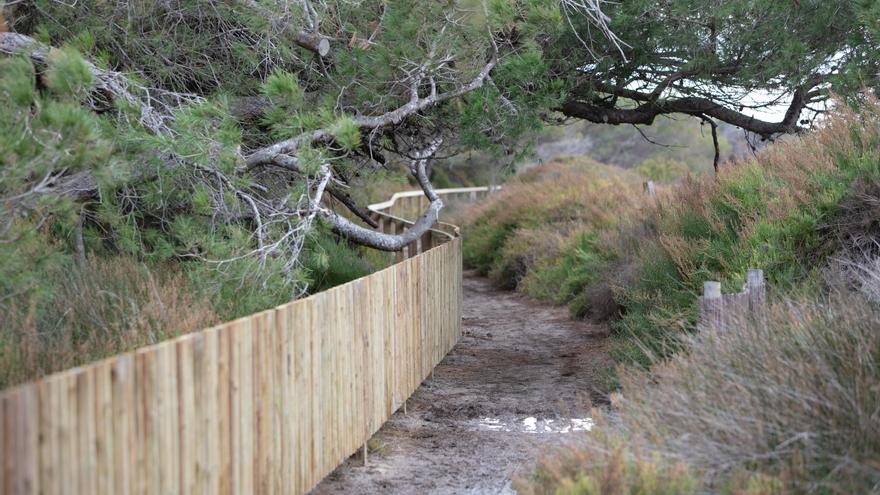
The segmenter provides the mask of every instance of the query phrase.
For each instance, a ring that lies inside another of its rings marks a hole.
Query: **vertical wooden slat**
[[[255,463],[254,472],[256,493],[261,494],[272,493],[272,488],[276,481],[276,464],[272,462],[274,446],[273,439],[278,437],[278,433],[273,430],[275,419],[273,392],[275,385],[273,381],[273,370],[275,358],[274,350],[272,346],[272,335],[274,331],[274,311],[266,311],[250,317],[252,322],[254,366],[254,455]]]
[[[293,337],[290,314],[291,305],[289,304],[276,309],[275,320],[274,344],[279,354],[275,366],[276,399],[278,403],[279,438],[278,452],[281,475],[277,489],[278,493],[294,493],[297,479],[299,475],[299,467],[295,453],[297,436],[295,431],[301,427],[294,403],[293,387],[294,383],[294,354],[292,345]]]
[[[396,391],[399,362],[397,358],[396,325],[397,317],[394,309],[396,302],[397,265],[386,271],[383,281],[384,295],[382,308],[393,308],[386,312],[386,325],[384,329],[384,342],[386,369],[386,401],[385,416],[390,417],[399,407]]]
[[[721,286],[719,282],[713,281],[704,282],[703,293],[701,300],[701,321],[707,330],[718,330],[722,327],[723,310],[722,308],[723,300],[721,296]]]
[[[221,400],[220,370],[219,363],[221,355],[220,332],[216,329],[209,329],[194,340],[192,345],[193,361],[193,380],[194,402],[196,409],[196,418],[195,433],[197,441],[195,469],[195,492],[208,494],[221,493],[220,482],[222,474],[220,461],[221,443],[224,436],[220,424],[227,403]]]
[[[218,482],[220,494],[227,495],[234,493],[234,486],[235,480],[233,464],[234,460],[232,451],[234,442],[234,434],[236,430],[233,425],[233,396],[232,391],[237,382],[233,374],[232,364],[233,352],[233,322],[219,327],[217,331],[218,356],[217,367],[218,372],[217,391],[218,420],[217,424],[219,439],[218,459],[219,477]]]
[[[12,422],[10,408],[10,404],[13,399],[14,391],[11,390],[0,393],[0,493],[11,493],[13,472],[15,467],[13,463],[13,459],[14,445],[12,441],[11,427],[9,423]]]
[[[429,316],[429,310],[428,308],[431,303],[428,287],[432,280],[434,275],[428,269],[428,255],[417,257],[418,276],[416,277],[418,285],[419,297],[418,311],[417,315],[419,327],[419,339],[420,373],[418,382],[421,383],[428,375],[433,366],[431,339],[427,317]]]
[[[202,336],[188,336],[176,341],[175,353],[176,357],[177,389],[178,417],[179,461],[178,468],[179,488],[182,493],[197,493],[198,441],[196,431],[200,423],[197,410],[196,400],[195,382],[196,378],[194,351],[195,340],[202,340]]]
[[[112,420],[112,435],[113,463],[112,468],[114,484],[114,493],[127,495],[135,492],[136,470],[143,470],[135,467],[136,457],[134,453],[143,449],[144,445],[137,441],[137,412],[139,408],[136,399],[136,368],[134,355],[128,354],[115,359],[111,364],[110,377]]]
[[[376,308],[373,304],[373,277],[365,277],[359,284],[355,285],[354,299],[356,303],[354,307],[354,318],[359,333],[357,337],[360,341],[361,356],[360,356],[362,383],[358,399],[360,403],[360,416],[358,420],[358,432],[361,442],[365,442],[369,439],[374,411],[375,384],[377,380],[373,360],[373,340],[374,325],[370,315],[374,312],[368,308]]]
[[[96,477],[97,465],[97,457],[95,451],[94,416],[95,418],[94,367],[89,367],[81,370],[76,376],[76,390],[74,396],[77,420],[75,424],[74,434],[76,438],[76,449],[78,453],[74,461],[67,461],[76,463],[79,476],[79,493],[95,493],[97,489]]]
[[[0,489],[2,493],[17,494],[34,494],[38,492],[39,482],[38,422],[36,421],[38,410],[38,392],[35,384],[26,384],[4,392],[0,397],[0,448],[2,448],[0,460]]]
[[[163,493],[180,493],[180,471],[178,467],[180,463],[179,411],[178,404],[177,369],[176,348],[173,342],[167,342],[157,346],[160,366],[156,369],[160,374],[156,377],[162,384],[163,403],[160,420],[162,427],[162,487]]]
[[[56,461],[56,456],[59,451],[57,440],[58,425],[56,417],[53,413],[55,409],[57,400],[54,384],[58,381],[50,377],[37,383],[39,402],[38,410],[39,434],[39,474],[41,491],[47,495],[61,494],[60,482],[61,476],[59,470],[60,466]],[[8,452],[5,447],[3,452]]]
[[[316,300],[309,300],[296,303],[290,309],[290,327],[293,362],[293,382],[291,395],[296,408],[296,430],[295,435],[296,443],[293,453],[296,459],[298,478],[294,482],[298,493],[303,493],[316,483],[314,475],[317,464],[317,445],[319,436],[322,435],[317,417],[318,389],[317,368],[319,360],[320,342],[317,337],[320,330],[314,319]]]
[[[269,470],[270,480],[267,486],[268,493],[290,493],[283,491],[284,479],[284,472],[290,470],[284,452],[284,444],[289,440],[287,431],[282,426],[285,421],[285,411],[283,393],[286,383],[283,376],[283,364],[286,360],[286,354],[276,320],[278,316],[277,311],[273,310],[268,312],[265,322],[266,344],[268,351],[267,356],[269,360],[266,367],[270,382],[267,400],[271,413],[267,419],[269,428],[268,437],[269,451],[266,455],[266,463]]]
[[[78,423],[76,393],[76,380],[80,370],[76,369],[64,373],[58,377],[62,383],[59,392],[59,407],[58,411],[60,428],[59,433],[59,464],[63,466],[61,479],[62,491],[73,489],[80,491],[80,477],[81,471],[76,461],[79,455],[76,431]]]
[[[112,366],[111,361],[105,361],[94,365],[95,409],[95,433],[96,475],[96,493],[114,493],[115,489],[113,475],[113,427],[112,416],[113,412],[112,389]]]
[[[37,464],[38,460],[37,443],[37,426],[32,420],[37,411],[37,394],[35,385],[25,385],[5,392],[0,398],[0,447],[3,455],[0,459],[0,489],[3,493],[16,494],[28,494],[37,493],[38,483]]]
[[[136,395],[136,414],[135,418],[136,430],[135,469],[133,473],[134,477],[134,493],[138,495],[145,495],[159,491],[159,454],[155,439],[159,436],[154,431],[155,415],[151,399],[154,383],[152,370],[153,366],[154,354],[148,350],[136,353],[135,357]]]
[[[254,432],[255,428],[254,413],[254,361],[253,357],[254,338],[251,320],[245,318],[236,321],[231,330],[233,334],[233,344],[232,373],[236,381],[231,391],[233,398],[233,412],[231,420],[234,428],[232,453],[234,473],[234,493],[245,495],[254,493],[255,487],[254,468],[255,464],[254,449]]]
[[[759,269],[749,269],[747,273],[747,281],[746,285],[748,294],[748,307],[752,318],[758,325],[766,326],[767,319],[766,308],[766,287],[763,270]]]

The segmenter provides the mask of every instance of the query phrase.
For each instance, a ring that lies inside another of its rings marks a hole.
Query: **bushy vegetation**
[[[638,176],[618,168],[602,165],[585,158],[568,158],[526,171],[505,184],[503,190],[494,194],[490,200],[469,213],[464,225],[465,244],[464,257],[467,264],[490,276],[500,286],[508,288],[521,287],[533,296],[564,303],[577,297],[592,275],[598,273],[608,260],[604,253],[599,253],[596,246],[598,234],[616,228],[641,202],[641,184]]]
[[[619,333],[637,339],[651,351],[662,354],[677,330],[689,328],[696,316],[696,296],[704,280],[720,280],[727,291],[733,291],[742,284],[748,267],[764,268],[770,287],[779,294],[816,291],[822,279],[824,268],[832,255],[847,256],[853,239],[873,238],[878,232],[873,222],[862,223],[859,229],[840,230],[850,224],[842,207],[859,195],[861,184],[877,182],[880,135],[877,131],[877,105],[871,102],[860,114],[839,115],[817,134],[774,146],[752,160],[728,167],[717,177],[689,181],[659,200],[655,210],[644,222],[651,226],[634,259],[638,274],[634,282],[618,291],[618,302],[626,309],[616,328]]]
[[[44,231],[25,231],[23,227],[15,243],[0,244],[0,290],[3,294],[0,303],[0,388],[133,349],[284,303],[292,297],[288,292],[261,285],[239,275],[238,284],[233,281],[235,267],[214,267],[204,264],[142,259],[122,253],[103,252],[78,261],[75,254]],[[385,260],[366,261],[359,250],[327,237],[316,237],[308,242],[304,270],[314,292],[369,274],[376,267],[384,266]]]
[[[623,391],[615,402],[617,422],[599,421],[596,434],[585,439],[585,444],[556,458],[548,458],[531,479],[523,480],[524,493],[606,494],[715,493],[756,494],[807,493],[877,493],[880,471],[875,461],[880,454],[880,423],[875,418],[880,404],[880,307],[858,295],[836,291],[832,296],[777,304],[771,311],[766,325],[746,321],[725,332],[700,333],[687,341],[687,352],[654,366],[651,372],[628,371],[622,375]]]
[[[525,493],[619,494],[652,493],[877,493],[880,474],[874,461],[880,453],[877,411],[880,406],[880,308],[877,304],[880,225],[876,209],[880,195],[880,104],[870,99],[856,113],[842,108],[818,132],[766,148],[754,159],[726,166],[717,177],[692,178],[651,198],[644,194],[641,205],[617,222],[570,229],[558,229],[552,215],[538,208],[516,213],[516,218],[528,218],[536,239],[562,238],[551,261],[535,259],[519,267],[525,275],[512,284],[524,292],[571,305],[593,315],[612,313],[622,395],[615,394],[613,420],[601,422],[584,447],[552,457],[521,485]],[[725,293],[738,291],[750,266],[764,269],[774,303],[766,324],[749,320],[724,333],[693,333],[698,311],[697,300],[703,280],[721,280]],[[480,268],[503,266],[524,244],[506,230],[500,212],[516,211],[516,195],[497,195],[465,232],[475,236],[468,262]],[[544,183],[545,191],[564,190],[570,179]],[[510,191],[523,187],[516,181]]]
[[[697,313],[696,299],[704,280],[721,280],[726,291],[734,291],[742,284],[748,267],[760,267],[766,272],[770,286],[779,293],[816,292],[823,279],[828,261],[858,247],[858,254],[877,252],[866,240],[877,234],[877,226],[866,213],[853,220],[853,209],[865,209],[871,202],[869,192],[878,179],[877,103],[869,103],[860,114],[842,114],[828,122],[824,129],[810,136],[777,144],[750,160],[727,165],[717,177],[691,178],[671,190],[661,190],[654,200],[638,190],[617,187],[577,197],[571,218],[615,219],[578,227],[577,222],[560,223],[557,209],[533,206],[516,193],[519,180],[481,209],[466,229],[466,263],[494,276],[501,285],[518,288],[530,294],[561,303],[572,303],[578,314],[606,315],[620,310],[613,327],[620,339],[619,354],[631,361],[649,362],[652,353],[661,357],[674,349],[679,335],[691,328]],[[566,190],[576,178],[566,177],[555,180],[551,177],[535,189],[550,198]],[[532,240],[522,241],[518,221],[536,232]],[[535,251],[551,253],[545,258],[514,255],[529,252],[524,246],[533,244]],[[504,277],[515,260],[519,260],[517,277]],[[546,243],[561,239],[552,250]]]

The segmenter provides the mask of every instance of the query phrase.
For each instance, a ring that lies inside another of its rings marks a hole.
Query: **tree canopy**
[[[432,201],[410,236],[432,226],[443,203],[433,195],[428,160],[471,149],[487,150],[508,161],[522,151],[527,132],[569,116],[599,123],[648,125],[659,115],[678,113],[734,125],[766,138],[797,131],[812,119],[803,112],[836,93],[850,98],[878,84],[878,8],[874,2],[638,0],[463,0],[448,2],[393,0],[80,1],[20,0],[4,4],[6,32],[0,32],[0,100],[5,110],[0,120],[0,202],[5,213],[0,235],[4,241],[32,236],[36,225],[51,225],[52,236],[81,258],[85,252],[125,252],[145,259],[194,261],[233,282],[254,278],[261,286],[301,293],[308,283],[301,257],[311,237],[331,230],[356,242],[387,250],[399,249],[408,238],[377,233],[350,193],[359,178],[401,164]],[[791,100],[787,114],[777,123],[749,117],[746,110],[771,102],[748,100],[748,95]]]
[[[552,76],[564,81],[565,97],[556,109],[568,116],[609,124],[651,124],[658,115],[678,113],[726,122],[766,138],[783,133],[791,133],[810,123],[832,92],[849,97],[868,87],[876,90],[880,66],[880,7],[871,0],[846,2],[814,0],[758,1],[632,0],[602,4],[610,20],[609,27],[625,44],[610,44],[605,36],[590,36],[590,26],[576,12],[577,0],[562,0],[562,24],[571,23],[571,30],[558,30],[556,37],[544,43],[543,54]],[[789,105],[783,118],[773,122],[751,116],[750,111],[781,103]]]

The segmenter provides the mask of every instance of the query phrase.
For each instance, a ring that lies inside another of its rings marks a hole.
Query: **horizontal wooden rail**
[[[226,494],[305,493],[366,442],[405,401],[461,336],[461,240],[454,226],[440,225],[405,250],[399,263],[350,283],[238,320],[64,372],[0,392],[0,494]],[[410,225],[398,202],[415,194],[395,195],[388,205],[373,205],[372,209],[384,232],[399,232]],[[448,199],[484,195],[488,188],[437,191]]]
[[[384,217],[392,217],[398,221],[404,221],[408,226],[428,207],[428,201],[421,190],[397,192],[387,201],[380,203],[369,205],[368,209]],[[435,191],[444,202],[447,210],[451,207],[472,203],[484,198],[491,193],[501,190],[501,186],[482,186],[477,187],[439,189]],[[458,235],[457,227],[441,221],[434,229],[453,235]],[[443,210],[441,210],[441,220],[443,217]]]

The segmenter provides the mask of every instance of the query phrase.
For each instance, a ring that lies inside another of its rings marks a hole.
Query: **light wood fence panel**
[[[363,445],[416,389],[461,336],[461,242],[455,226],[443,224],[409,247],[400,262],[382,271],[277,308],[85,366],[50,375],[43,379],[0,392],[0,494],[303,494]],[[401,193],[387,203],[371,206],[383,232],[403,232],[426,203],[418,193]],[[491,192],[487,187],[437,191],[450,200],[473,201]]]

